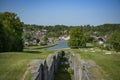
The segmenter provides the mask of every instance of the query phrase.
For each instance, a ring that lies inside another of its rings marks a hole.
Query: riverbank
[[[58,44],[58,41],[55,41],[54,44],[50,44],[42,46],[36,45],[38,46],[29,46],[24,48],[24,51],[34,49],[43,49],[54,46]]]

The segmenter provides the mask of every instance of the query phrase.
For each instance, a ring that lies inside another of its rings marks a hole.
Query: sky
[[[120,0],[0,0],[0,12],[12,12],[16,13],[25,24],[29,24],[46,25],[66,25],[70,26],[87,25],[99,25],[109,23],[119,24],[120,22]]]

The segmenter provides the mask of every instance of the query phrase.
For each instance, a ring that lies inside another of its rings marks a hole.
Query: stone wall
[[[85,61],[81,59],[79,54],[74,54],[73,52],[70,56],[70,66],[73,70],[74,74],[74,79],[72,80],[95,80],[92,75],[90,71],[89,72],[89,68],[92,66],[89,64]],[[95,66],[96,65],[93,66],[94,68]]]
[[[80,56],[79,55],[71,54],[70,59],[70,67],[73,69],[74,73],[74,80],[82,80],[82,69],[80,63]]]
[[[56,54],[49,54],[46,60],[42,60],[38,61],[37,62],[38,63],[40,63],[36,65],[36,63],[35,64],[32,70],[33,70],[32,73],[34,73],[34,77],[33,75],[32,80],[54,80],[54,76],[57,71],[58,67],[60,62],[61,56],[64,51],[60,51],[58,52],[54,53]],[[76,54],[69,52],[70,56],[69,57],[69,62],[67,63],[70,63],[70,67],[73,71],[74,72],[73,77],[74,75],[74,79],[71,80],[95,80],[92,76],[90,72],[87,67],[90,67],[90,65],[88,65],[85,61],[81,59],[79,54]],[[37,61],[32,61],[35,63]]]
[[[48,55],[47,59],[45,60],[40,61],[39,65],[36,65],[38,66],[33,68],[35,68],[34,71],[34,75],[32,79],[33,80],[54,80],[54,74],[57,70],[59,62],[59,58],[60,52],[56,52],[58,53]]]

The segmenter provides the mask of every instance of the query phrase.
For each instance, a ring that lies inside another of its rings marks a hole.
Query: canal
[[[47,50],[52,50],[59,49],[68,48],[67,41],[63,40],[59,40],[57,45],[50,47],[47,48]]]

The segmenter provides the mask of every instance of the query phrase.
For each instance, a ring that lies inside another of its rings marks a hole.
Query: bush
[[[116,51],[120,51],[120,32],[115,32],[107,41],[107,43],[111,44],[112,48]]]
[[[45,42],[41,42],[40,45],[43,46],[48,44]]]

